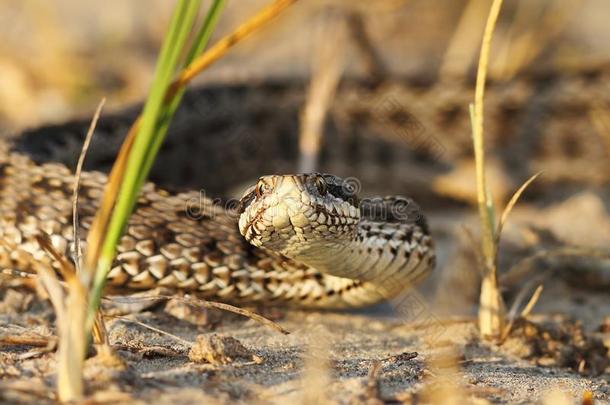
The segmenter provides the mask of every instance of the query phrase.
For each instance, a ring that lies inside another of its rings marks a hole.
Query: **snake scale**
[[[210,194],[225,194],[251,180],[254,173],[294,172],[298,112],[304,100],[304,84],[268,83],[256,86],[211,86],[188,94],[150,178],[162,187],[149,183],[144,188],[119,247],[116,262],[109,275],[109,285],[136,291],[164,286],[227,302],[259,302],[330,308],[367,305],[391,297],[434,268],[434,249],[425,219],[414,202],[403,197],[360,198],[349,178],[356,177],[365,190],[416,193],[426,189],[426,173],[437,171],[464,155],[469,135],[466,109],[471,96],[469,83],[431,83],[399,79],[371,89],[366,83],[345,81],[331,109],[320,162],[321,171],[342,174],[346,179],[326,174],[263,176],[234,205],[210,199],[202,191],[170,192],[164,189],[196,189],[204,185]],[[0,144],[0,231],[4,242],[0,248],[0,266],[28,272],[53,263],[33,239],[34,232],[46,232],[59,250],[69,254],[72,235],[70,198],[73,179],[69,168],[78,156],[86,124],[85,120],[28,131],[12,141]],[[492,84],[487,93],[490,131],[499,137],[491,142],[501,146],[509,133],[526,140],[543,137],[550,127],[556,136],[568,119],[581,130],[579,135],[596,136],[588,119],[582,118],[592,106],[608,107],[607,70],[570,73],[564,76],[544,75],[523,78],[507,84]],[[89,227],[107,177],[96,169],[107,169],[136,109],[111,115],[101,120],[88,159],[88,170],[81,179],[80,225],[84,233]],[[601,148],[581,141],[582,154],[592,166]]]
[[[392,296],[432,269],[434,265],[434,251],[425,220],[413,202],[402,198],[378,199],[360,203],[358,197],[342,179],[332,175],[264,176],[244,196],[236,209],[218,204],[196,192],[171,194],[149,183],[145,185],[124,235],[120,241],[114,265],[108,275],[108,286],[133,290],[144,290],[163,287],[194,293],[201,297],[233,302],[291,303],[306,307],[337,308],[370,304]],[[38,266],[58,266],[41,248],[36,239],[37,233],[46,232],[57,251],[69,257],[73,241],[71,221],[73,176],[65,166],[55,163],[36,165],[26,156],[9,152],[5,144],[0,154],[0,235],[4,242],[0,248],[0,267],[35,273]],[[82,173],[79,211],[81,228],[87,231],[90,227],[106,182],[105,175],[95,172]]]

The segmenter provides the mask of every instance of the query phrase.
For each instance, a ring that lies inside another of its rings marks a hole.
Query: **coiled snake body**
[[[392,295],[433,268],[434,253],[425,222],[415,205],[407,199],[395,198],[360,201],[345,183],[334,176],[267,176],[244,196],[240,208],[221,206],[197,192],[171,194],[147,184],[118,248],[116,262],[108,277],[111,285],[134,290],[163,286],[195,292],[206,298],[235,302],[294,303],[305,306],[334,307],[365,305]],[[466,107],[471,100],[473,86],[470,82],[391,79],[376,88],[346,79],[338,89],[330,111],[320,163],[322,170],[359,177],[369,190],[399,192],[406,189],[429,202],[433,177],[471,153],[470,118]],[[293,172],[298,143],[296,123],[306,98],[306,86],[299,82],[272,83],[249,86],[210,86],[187,93],[164,146],[166,159],[150,174],[159,184],[195,189],[201,185],[218,194],[250,178],[252,173]],[[486,133],[497,138],[498,152],[519,182],[543,168],[547,174],[544,181],[577,181],[583,184],[593,181],[607,181],[607,159],[601,136],[587,113],[593,106],[609,106],[610,70],[607,65],[568,72],[540,72],[518,78],[508,83],[489,83],[486,90]],[[52,262],[33,237],[36,232],[46,232],[60,251],[69,252],[72,236],[71,211],[72,174],[61,162],[71,164],[77,159],[89,119],[25,132],[11,144],[0,142],[0,264],[2,268],[31,272]],[[101,118],[86,160],[92,170],[108,168],[122,139],[141,107]],[[107,177],[97,172],[84,172],[81,183],[79,215],[82,239],[94,215]],[[231,162],[231,170],[218,171],[225,162]]]
[[[144,290],[163,286],[196,294],[200,297],[236,303],[294,304],[307,307],[336,308],[371,304],[393,296],[430,271],[434,265],[434,251],[424,217],[412,201],[398,197],[360,201],[350,184],[335,176],[317,174],[264,176],[244,194],[237,207],[222,205],[196,192],[171,194],[149,183],[145,185],[125,233],[120,242],[115,262],[108,276],[108,286],[130,290]],[[69,169],[58,163],[35,164],[29,157],[11,150],[7,143],[0,142],[0,261],[0,268],[34,273],[38,266],[57,266],[39,246],[35,236],[39,232],[47,233],[56,249],[69,257],[73,238],[71,197],[74,178]],[[81,179],[79,217],[82,239],[91,226],[107,177],[99,172],[83,172]]]

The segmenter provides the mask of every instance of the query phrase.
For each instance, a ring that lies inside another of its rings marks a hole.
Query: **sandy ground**
[[[589,395],[599,403],[610,403],[610,360],[607,352],[610,339],[608,290],[577,286],[561,271],[544,281],[544,292],[531,318],[516,323],[511,335],[501,347],[480,340],[472,308],[464,304],[467,289],[447,280],[447,268],[457,272],[462,265],[451,252],[456,248],[454,240],[442,236],[444,228],[455,227],[454,220],[469,221],[460,216],[449,216],[455,220],[442,219],[440,214],[432,221],[433,231],[439,235],[440,271],[418,291],[409,291],[393,301],[364,310],[338,313],[261,308],[254,309],[291,332],[286,335],[252,320],[224,312],[195,310],[177,299],[150,307],[136,298],[115,300],[106,313],[112,316],[130,309],[123,319],[108,318],[107,327],[114,356],[103,353],[88,359],[85,374],[89,397],[101,402],[192,403],[207,400],[222,403],[244,402],[273,403],[327,401],[334,403],[411,403],[424,402],[443,403],[450,397],[465,403],[537,403],[555,389],[579,403]],[[51,402],[55,377],[55,354],[44,347],[53,341],[53,313],[48,303],[23,289],[0,289],[0,338],[4,344],[0,351],[0,399],[5,403]],[[516,213],[516,222],[521,215],[529,217],[526,211]],[[142,325],[159,329],[169,334],[161,334]]]
[[[608,373],[597,376],[582,375],[568,368],[536,365],[536,359],[526,360],[514,354],[517,338],[500,347],[480,342],[473,320],[436,319],[432,324],[405,322],[400,315],[381,317],[364,314],[287,312],[278,322],[292,333],[284,335],[253,322],[224,315],[215,326],[196,326],[159,312],[147,312],[128,317],[172,333],[194,343],[198,334],[230,336],[242,343],[252,353],[223,364],[200,363],[189,360],[187,345],[173,338],[161,335],[123,320],[108,322],[110,340],[122,362],[120,366],[96,356],[88,361],[86,376],[90,390],[96,391],[94,399],[112,398],[129,402],[133,400],[160,403],[183,403],[212,398],[223,404],[231,401],[283,403],[316,396],[341,403],[358,402],[365,398],[387,401],[403,400],[410,403],[419,397],[428,398],[446,387],[438,385],[443,377],[460,387],[458,391],[472,399],[485,399],[493,403],[530,403],[538,400],[554,387],[577,399],[582,398],[588,390],[599,403],[610,403],[610,382]],[[33,350],[26,346],[11,346],[2,349],[2,380],[0,397],[5,401],[41,402],[39,395],[50,395],[54,377],[54,357],[51,353],[23,360]],[[24,316],[2,315],[2,335],[17,331],[15,323],[27,323],[29,331],[47,327],[42,321],[51,314],[46,309]],[[379,361],[377,376],[369,375]],[[453,352],[457,363],[448,360]]]

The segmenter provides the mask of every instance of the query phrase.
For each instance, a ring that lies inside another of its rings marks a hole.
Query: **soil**
[[[456,221],[468,224],[476,219],[462,212],[431,215],[433,232],[438,236],[441,263],[438,272],[420,288],[384,304],[363,310],[342,312],[315,312],[270,308],[253,308],[291,333],[286,335],[253,320],[225,312],[194,310],[179,299],[152,305],[132,299],[124,316],[125,305],[108,304],[106,311],[110,352],[99,346],[86,362],[85,377],[88,397],[96,402],[141,403],[247,402],[274,403],[315,400],[334,403],[391,403],[444,402],[450,398],[473,403],[533,403],[551,395],[564,395],[579,403],[590,397],[598,403],[610,403],[610,338],[608,289],[575,285],[562,267],[537,263],[536,272],[553,271],[543,282],[544,290],[531,316],[517,320],[505,341],[500,346],[480,339],[476,325],[476,278],[468,277],[469,258],[455,233],[461,233]],[[23,288],[2,288],[0,306],[0,399],[5,403],[53,403],[56,365],[53,312],[48,302]],[[515,213],[513,227],[506,230],[506,251],[517,257],[523,249],[515,235],[521,219],[530,217],[532,208],[524,206]],[[588,270],[608,275],[593,265]],[[475,291],[469,299],[468,286]],[[515,298],[507,291],[509,303]]]

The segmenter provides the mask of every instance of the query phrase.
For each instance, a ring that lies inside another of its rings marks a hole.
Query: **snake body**
[[[204,297],[233,302],[291,303],[317,307],[343,307],[370,304],[390,296],[433,268],[434,252],[422,215],[410,200],[401,198],[364,199],[346,192],[342,179],[327,175],[261,177],[267,188],[257,195],[255,186],[243,197],[238,207],[221,204],[198,191],[171,193],[163,189],[172,186],[194,190],[202,186],[213,195],[228,195],[228,191],[252,179],[252,173],[293,172],[298,153],[296,136],[299,110],[305,102],[303,83],[264,83],[260,85],[213,87],[187,93],[151,177],[160,187],[147,183],[119,246],[115,264],[109,275],[110,286],[139,291],[159,286],[194,292]],[[467,107],[472,98],[472,82],[391,79],[374,88],[355,81],[344,80],[329,111],[329,126],[325,131],[320,170],[358,178],[366,191],[374,193],[408,193],[429,203],[433,178],[471,153],[470,122]],[[512,174],[517,173],[520,181],[540,169],[546,170],[543,181],[607,183],[607,158],[602,137],[588,112],[604,112],[609,104],[610,68],[603,66],[564,74],[546,73],[527,75],[507,83],[490,83],[486,91],[486,136]],[[73,177],[70,170],[78,156],[89,119],[28,131],[9,143],[0,141],[0,267],[33,273],[37,267],[55,265],[34,239],[35,232],[46,232],[58,250],[69,255],[72,242],[71,201]],[[87,159],[89,170],[82,175],[79,211],[81,238],[86,237],[107,177],[96,170],[107,169],[139,107],[130,112],[107,115],[100,120]],[[322,197],[316,185],[321,176],[328,188]],[[311,206],[296,211],[297,195]],[[231,170],[218,170],[231,162]]]
[[[257,186],[247,192],[238,205],[223,205],[193,191],[173,194],[155,187],[151,182],[145,185],[119,245],[115,262],[108,275],[108,286],[124,290],[144,290],[162,287],[194,293],[201,297],[235,303],[291,304],[306,307],[337,308],[367,305],[391,297],[433,268],[434,262],[432,243],[424,220],[416,206],[408,199],[385,199],[359,204],[357,195],[348,193],[340,178],[329,175],[312,175],[262,177],[258,184],[268,184],[264,192]],[[0,267],[36,273],[38,266],[58,266],[38,245],[36,235],[41,232],[47,233],[56,250],[70,258],[73,239],[71,196],[74,178],[69,169],[58,163],[35,164],[28,156],[13,152],[3,143],[0,152],[0,249]],[[100,172],[83,172],[81,179],[79,214],[79,227],[85,232],[90,228],[107,178]]]

